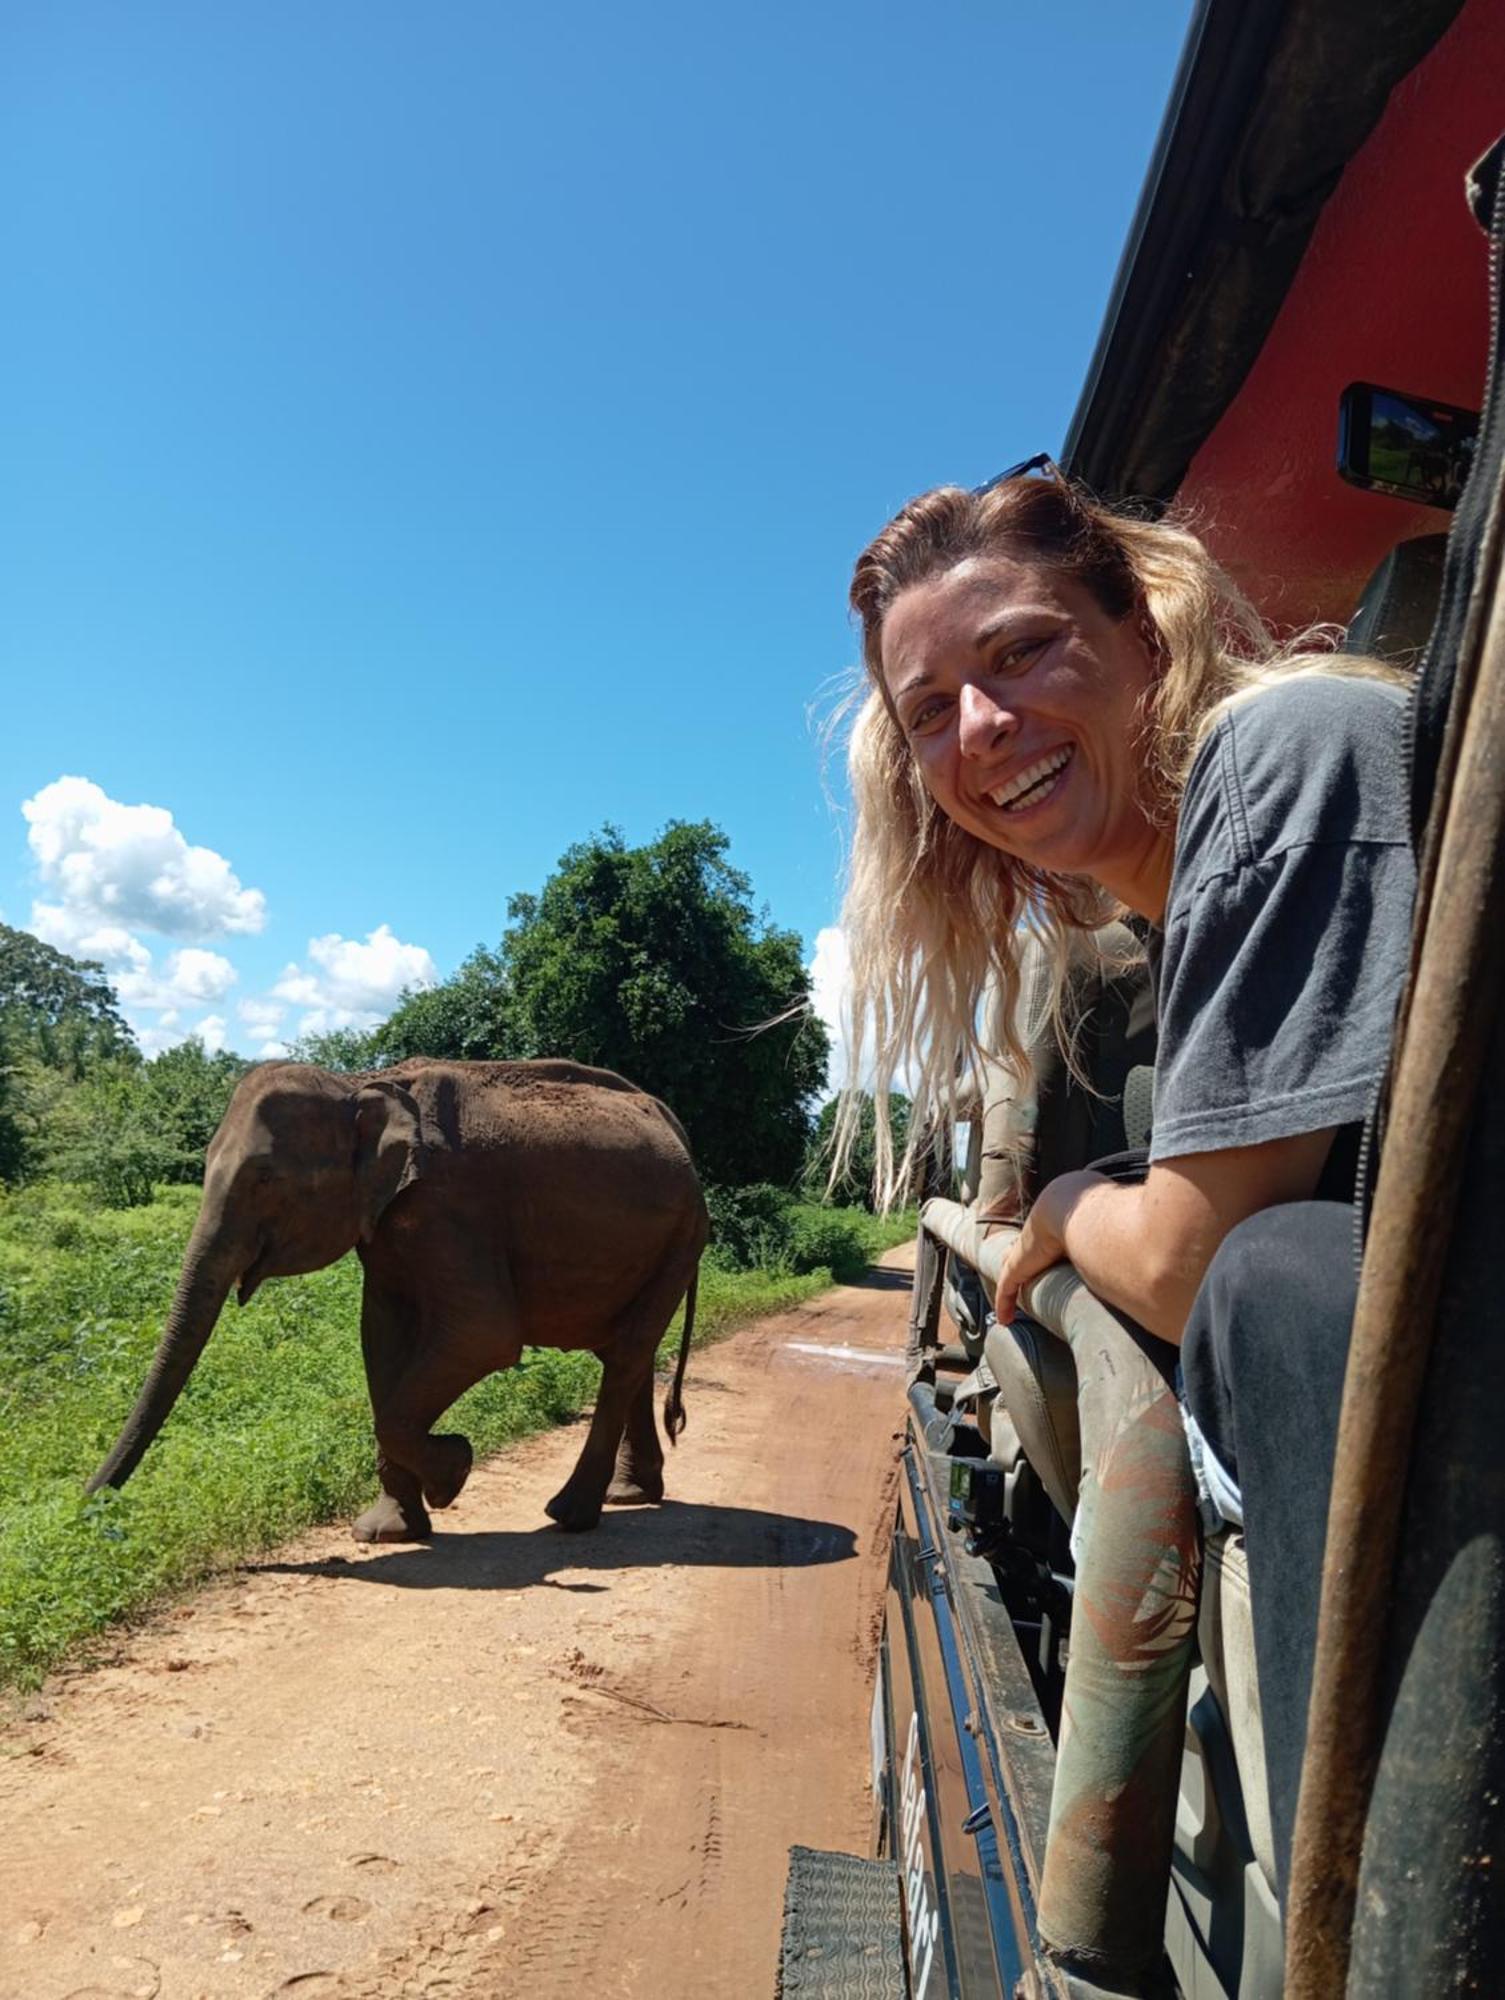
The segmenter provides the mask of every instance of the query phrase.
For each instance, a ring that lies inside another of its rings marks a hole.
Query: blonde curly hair
[[[1043,1005],[1070,1062],[1073,1051],[1069,972],[1092,950],[1090,934],[1122,911],[1089,878],[1054,875],[989,845],[945,816],[926,789],[881,677],[884,618],[903,591],[979,555],[1038,561],[1084,586],[1110,618],[1139,617],[1152,658],[1152,677],[1140,709],[1140,803],[1149,820],[1172,829],[1190,766],[1204,737],[1227,707],[1283,679],[1313,673],[1405,678],[1378,661],[1334,654],[1335,630],[1309,630],[1283,644],[1185,523],[1112,508],[1059,474],[1012,478],[979,493],[946,485],[910,501],[856,562],[849,601],[861,627],[864,672],[836,719],[855,712],[847,751],[855,817],[842,919],[851,971],[850,1076],[870,1079],[877,1113],[876,1196],[886,1207],[915,1185],[920,1159],[974,1100],[984,1061],[1002,1060],[1027,1081],[1027,1044],[1043,1023],[1020,1019],[1020,934],[1037,938],[1050,968]],[[863,1092],[854,1080],[843,1092],[833,1135],[833,1180],[843,1170],[857,1134]],[[896,1159],[886,1116],[889,1094],[901,1076],[913,1087],[909,1137],[902,1159]]]

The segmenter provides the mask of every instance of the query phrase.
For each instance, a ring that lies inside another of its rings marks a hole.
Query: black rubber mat
[[[797,1846],[790,1849],[777,2000],[906,2000],[908,1985],[904,1962],[899,1884],[895,1864]]]

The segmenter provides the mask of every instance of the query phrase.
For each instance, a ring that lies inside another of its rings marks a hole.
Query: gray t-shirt
[[[1407,959],[1415,882],[1402,739],[1405,693],[1383,682],[1312,676],[1276,685],[1242,702],[1221,720],[1194,761],[1179,817],[1173,875],[1157,969],[1158,1046],[1151,1159],[1163,1160],[1355,1124],[1366,1116],[1383,1072]]]

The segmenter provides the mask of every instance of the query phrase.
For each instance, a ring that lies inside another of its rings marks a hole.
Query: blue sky
[[[108,962],[151,1048],[197,1027],[252,1054],[302,1027],[383,1013],[402,980],[442,976],[503,926],[508,895],[538,886],[564,848],[609,820],[639,841],[674,817],[717,820],[773,917],[815,945],[836,916],[840,846],[807,710],[855,651],[843,604],[852,558],[898,503],[939,479],[974,480],[1061,439],[1085,371],[1183,37],[1190,1],[797,6],[408,4],[60,5],[12,8],[0,38],[0,248],[9,296],[0,328],[0,914]]]

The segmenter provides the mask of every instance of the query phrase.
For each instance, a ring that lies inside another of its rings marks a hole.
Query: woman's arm
[[[1179,1344],[1195,1293],[1219,1244],[1238,1223],[1266,1207],[1312,1198],[1334,1136],[1330,1129],[1238,1148],[1189,1155],[1152,1165],[1143,1184],[1125,1187],[1089,1170],[1059,1177],[1042,1191],[1001,1273],[995,1307],[999,1321],[1008,1321],[1016,1312],[1019,1292],[1028,1281],[1059,1262],[1069,1261],[1096,1295],[1165,1340]]]

